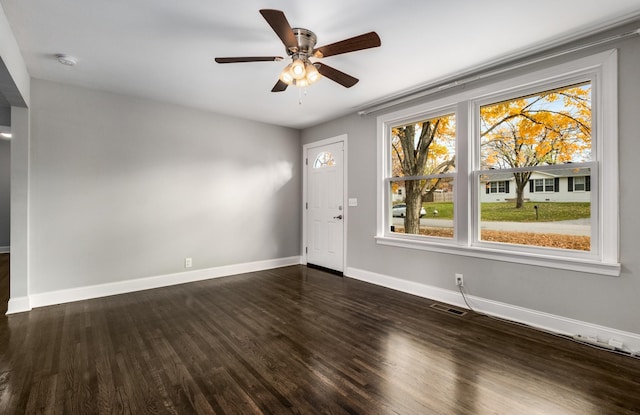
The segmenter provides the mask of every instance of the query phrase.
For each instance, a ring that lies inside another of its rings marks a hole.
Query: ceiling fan
[[[302,87],[312,84],[322,75],[348,88],[356,84],[360,80],[318,61],[312,62],[310,58],[320,59],[327,57],[381,46],[380,38],[374,31],[316,48],[317,37],[312,31],[302,28],[292,28],[281,10],[263,9],[259,11],[285,45],[287,54],[293,61],[285,67],[271,92],[280,92],[286,90],[289,84]],[[215,62],[223,64],[230,63],[272,61],[280,61],[285,58],[278,56],[252,56],[250,57],[216,57]]]

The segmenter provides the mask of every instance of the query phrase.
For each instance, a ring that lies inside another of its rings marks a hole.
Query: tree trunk
[[[516,206],[514,207],[517,209],[518,209],[522,208],[524,204],[523,191],[524,189],[519,186],[517,186]]]
[[[406,190],[406,214],[404,221],[405,233],[410,234],[419,234],[420,217],[420,213],[422,206],[422,191],[419,180],[413,180],[405,182]]]
[[[515,208],[518,209],[523,208],[524,204],[524,191],[529,180],[531,172],[524,173],[514,173],[515,182],[516,186],[516,204]]]

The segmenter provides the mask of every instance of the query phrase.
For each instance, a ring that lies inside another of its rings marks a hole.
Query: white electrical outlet
[[[455,282],[456,286],[463,286],[463,274],[459,273],[456,273],[455,276]]]
[[[185,268],[191,268],[192,266],[192,258],[188,257],[189,258],[185,258],[184,265]]]

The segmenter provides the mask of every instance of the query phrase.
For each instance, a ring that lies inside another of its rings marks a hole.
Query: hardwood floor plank
[[[639,414],[640,361],[594,349],[524,327],[469,313],[459,317],[433,309],[431,301],[301,266],[283,268],[50,307],[0,318],[0,413],[93,414],[503,414]]]

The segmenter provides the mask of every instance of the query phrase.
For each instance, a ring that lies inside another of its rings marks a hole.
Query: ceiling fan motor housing
[[[295,54],[306,55],[307,57],[312,55],[315,46],[317,41],[317,37],[314,32],[307,29],[301,28],[292,28],[293,32],[297,40],[298,46],[297,48],[287,48],[287,54],[291,56]]]

